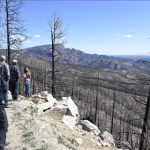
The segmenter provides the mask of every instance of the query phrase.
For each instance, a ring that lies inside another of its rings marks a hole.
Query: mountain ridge
[[[120,57],[108,56],[106,55],[90,54],[84,52],[79,50],[74,49],[76,48],[69,49],[71,48],[65,48],[66,47],[64,45],[56,46],[55,56],[56,55],[60,55],[61,60],[60,58],[58,61],[59,63],[66,64],[78,64],[95,68],[98,68],[102,62],[101,69],[116,70],[130,70],[134,71],[141,70],[146,70],[147,68],[148,67],[141,66],[140,67],[138,63],[136,63],[136,59]],[[26,53],[30,53],[28,55],[39,57],[43,56],[45,58],[49,58],[47,59],[51,60],[51,55],[52,53],[50,49],[51,49],[51,45],[49,44],[50,45],[37,46],[25,49]],[[63,61],[65,60],[70,60],[68,61]]]

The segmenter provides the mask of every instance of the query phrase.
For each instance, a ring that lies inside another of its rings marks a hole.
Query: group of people
[[[17,64],[17,60],[13,60],[12,63],[12,64],[9,68],[9,65],[4,61],[6,61],[6,57],[5,56],[1,56],[0,59],[1,59],[0,66],[0,150],[10,150],[10,148],[3,148],[11,142],[6,142],[6,134],[8,130],[8,123],[7,116],[5,110],[5,108],[10,108],[10,106],[8,104],[8,91],[9,89],[12,95],[13,101],[19,101],[18,96],[19,85],[20,73],[19,69],[16,64]],[[25,87],[25,94],[26,98],[29,98],[30,96],[30,80],[31,76],[30,72],[28,68],[25,68],[24,71],[23,76],[23,80]]]

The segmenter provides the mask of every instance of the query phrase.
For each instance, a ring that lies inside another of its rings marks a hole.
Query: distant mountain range
[[[144,57],[142,56],[137,55],[137,58],[136,55],[132,56],[128,55],[124,56],[121,55],[120,57],[103,55],[91,54],[84,53],[83,51],[77,50],[73,48],[72,49],[68,48],[66,48],[62,45],[56,47],[56,51],[55,55],[57,55],[61,57],[57,58],[58,62],[64,64],[71,64],[82,65],[96,68],[112,70],[129,70],[133,71],[144,70],[148,70],[148,67],[147,67],[143,65],[141,66],[136,62],[138,58],[139,59],[146,58],[147,61],[149,58],[149,56]],[[26,54],[30,56],[40,57],[40,59],[43,55],[43,57],[48,59],[51,60],[51,53],[52,53],[50,49],[51,47],[50,43],[49,45],[37,46],[25,49]]]

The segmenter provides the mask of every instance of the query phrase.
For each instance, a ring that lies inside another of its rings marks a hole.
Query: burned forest
[[[73,55],[78,55],[76,51],[76,53],[61,55],[58,60],[55,64],[55,96],[59,101],[63,97],[70,96],[74,101],[78,107],[81,115],[80,118],[88,120],[95,124],[102,132],[107,131],[111,133],[115,139],[117,146],[121,148],[124,142],[128,142],[133,149],[139,148],[142,142],[142,149],[150,149],[150,144],[149,142],[150,138],[150,117],[148,108],[150,104],[149,99],[149,74],[147,73],[149,66],[141,69],[137,68],[136,70],[129,69],[122,70],[102,69],[100,63],[103,59],[99,60],[97,65],[95,65],[99,67],[92,67],[89,65],[85,65],[77,63],[75,61],[72,61]],[[51,52],[45,52],[41,45],[39,52],[35,54],[31,50],[25,50],[19,53],[23,53],[16,56],[20,70],[22,76],[24,68],[28,67],[31,72],[31,94],[37,94],[43,91],[47,91],[52,94],[52,61],[50,56],[47,55]],[[20,78],[19,93],[20,95],[24,95],[24,91],[23,78]],[[62,51],[59,53],[64,53],[65,50]],[[36,47],[32,48],[36,50]],[[67,59],[64,60],[65,56]]]

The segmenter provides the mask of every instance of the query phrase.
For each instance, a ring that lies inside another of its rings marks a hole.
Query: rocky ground
[[[101,146],[104,145],[99,141],[99,137],[89,132],[84,130],[79,126],[75,126],[73,130],[72,130],[64,123],[60,120],[56,120],[46,115],[39,115],[37,109],[36,104],[32,102],[32,99],[26,99],[22,96],[19,96],[20,102],[14,101],[13,102],[10,93],[9,96],[9,106],[11,106],[11,108],[7,108],[6,111],[8,119],[9,125],[7,136],[7,141],[11,142],[9,146],[12,150],[105,150],[116,149],[112,147]]]

